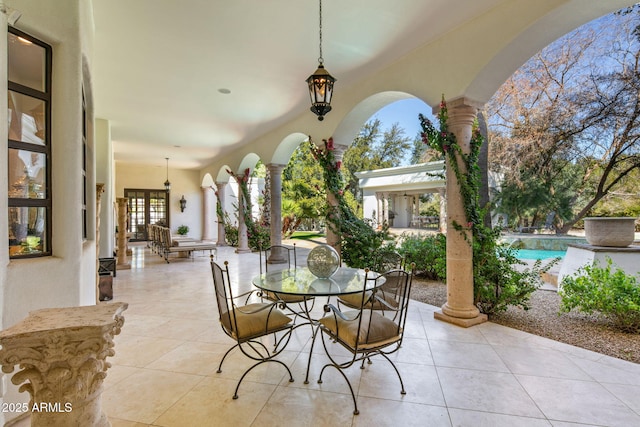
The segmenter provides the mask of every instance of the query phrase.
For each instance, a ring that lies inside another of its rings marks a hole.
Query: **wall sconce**
[[[184,211],[186,207],[186,202],[187,202],[183,194],[180,200],[179,200],[181,212],[185,212]]]

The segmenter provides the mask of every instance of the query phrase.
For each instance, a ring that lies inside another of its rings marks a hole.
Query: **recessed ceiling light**
[[[222,94],[230,94],[231,92],[231,90],[226,88],[222,88],[218,89],[218,92]]]

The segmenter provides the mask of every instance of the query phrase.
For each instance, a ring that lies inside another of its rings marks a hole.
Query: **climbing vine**
[[[243,207],[243,214],[244,220],[247,230],[247,235],[249,247],[253,250],[259,250],[270,246],[270,230],[268,226],[262,223],[258,223],[253,219],[252,212],[252,205],[249,186],[250,174],[250,168],[246,168],[242,175],[237,176],[230,170],[226,171],[235,179],[239,186],[241,192],[241,196],[244,200]]]
[[[453,228],[461,233],[472,246],[473,254],[474,295],[475,303],[482,312],[489,314],[505,310],[510,305],[516,305],[528,310],[528,301],[532,292],[541,284],[540,273],[549,268],[552,264],[542,267],[541,261],[536,262],[532,268],[515,269],[516,264],[524,265],[516,256],[514,249],[499,244],[501,229],[488,227],[483,222],[484,214],[489,207],[481,207],[479,202],[480,180],[480,171],[478,163],[479,152],[483,141],[477,122],[473,123],[469,154],[465,153],[459,145],[454,134],[448,128],[448,109],[443,95],[438,116],[439,125],[437,129],[424,115],[419,115],[422,131],[421,136],[423,141],[447,159],[446,166],[451,167],[457,181],[464,207],[466,224],[453,223]],[[467,239],[467,231],[471,231],[472,239]]]
[[[371,268],[376,265],[376,257],[388,236],[388,224],[384,225],[381,230],[374,230],[371,225],[358,217],[349,206],[345,198],[345,185],[341,170],[341,161],[335,159],[335,150],[333,138],[323,139],[323,147],[319,147],[309,139],[307,143],[312,155],[322,168],[326,191],[334,195],[336,200],[336,206],[327,205],[325,216],[328,226],[341,238],[341,253],[343,261],[348,265],[355,268]]]

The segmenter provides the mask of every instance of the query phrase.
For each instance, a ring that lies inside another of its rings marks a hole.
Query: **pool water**
[[[559,257],[564,257],[567,251],[549,250],[527,249],[517,249],[516,254],[517,258],[521,259],[530,260],[540,260]]]

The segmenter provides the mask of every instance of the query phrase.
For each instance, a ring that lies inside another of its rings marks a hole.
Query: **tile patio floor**
[[[310,342],[310,328],[300,327],[281,358],[292,370],[296,382],[289,383],[283,368],[269,363],[252,371],[241,384],[238,400],[231,400],[235,385],[247,365],[247,358],[236,353],[226,361],[221,374],[215,372],[221,356],[233,343],[221,330],[218,321],[208,256],[201,254],[192,260],[172,258],[169,265],[143,245],[133,245],[132,270],[118,270],[114,283],[114,300],[129,302],[122,331],[116,338],[115,354],[105,382],[103,408],[114,427],[167,426],[530,426],[640,426],[640,365],[620,360],[491,323],[465,329],[433,319],[435,307],[412,301],[403,348],[394,356],[405,382],[407,394],[402,396],[397,378],[389,364],[378,358],[364,370],[352,366],[348,374],[357,393],[360,415],[355,416],[347,385],[335,370],[328,370],[322,385],[315,383],[324,357],[321,345],[314,348],[310,384],[303,383]],[[235,254],[232,248],[218,248],[218,262],[229,261],[232,282],[242,289],[250,289],[250,278],[259,272],[258,254]],[[303,265],[308,249],[298,248],[299,265]]]

